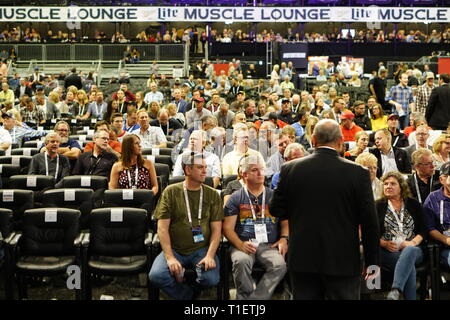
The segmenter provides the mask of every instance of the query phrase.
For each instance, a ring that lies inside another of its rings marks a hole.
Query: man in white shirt
[[[145,103],[149,104],[154,101],[158,102],[160,104],[163,102],[164,98],[163,94],[161,92],[157,91],[157,86],[155,83],[151,83],[150,86],[151,91],[146,94],[144,98]]]
[[[205,131],[201,130],[194,130],[191,134],[189,138],[189,143],[188,148],[186,148],[182,154],[191,152],[202,153],[207,166],[207,170],[206,177],[213,177],[214,187],[215,189],[220,184],[221,170],[221,165],[219,157],[213,153],[203,150],[207,142],[207,135]],[[183,156],[179,156],[175,163],[173,172],[173,176],[184,176],[184,172],[182,166],[182,162]]]
[[[234,150],[226,154],[223,159],[222,167],[222,171],[223,175],[236,175],[238,172],[239,162],[243,156],[250,155],[258,156],[260,163],[265,163],[264,159],[260,152],[249,148],[249,133],[246,124],[237,124],[234,128],[233,134],[233,138],[235,146]]]
[[[2,127],[0,127],[0,149],[5,150],[5,151],[9,149],[12,143],[12,139],[10,134],[7,130]]]
[[[146,148],[165,148],[167,145],[167,140],[161,128],[159,127],[154,127],[149,125],[149,119],[148,113],[144,110],[140,110],[137,114],[139,126],[140,124],[140,128],[131,133],[137,135],[140,139],[141,144],[141,148],[145,149]]]

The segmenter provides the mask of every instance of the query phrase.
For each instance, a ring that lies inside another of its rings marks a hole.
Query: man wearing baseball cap
[[[12,139],[12,143],[17,143],[21,147],[24,138],[28,138],[33,139],[42,137],[46,135],[49,131],[42,130],[38,131],[33,129],[16,124],[16,117],[13,111],[11,110],[2,114],[3,124],[3,128],[8,131]]]
[[[443,164],[441,168],[439,180],[443,187],[431,193],[424,202],[425,221],[427,229],[431,238],[445,245],[441,250],[441,261],[448,266],[450,266],[450,248],[449,250],[450,242],[450,162]]]
[[[407,147],[409,146],[408,137],[398,129],[399,123],[399,116],[395,114],[392,114],[388,116],[387,121],[387,126],[392,138],[392,146],[402,148]]]
[[[363,130],[361,127],[357,126],[354,122],[354,114],[350,111],[344,111],[340,116],[341,121],[341,125],[340,126],[344,141],[345,142],[351,141],[355,141],[355,137],[356,133]]]
[[[425,83],[418,87],[416,98],[416,105],[417,109],[416,111],[420,112],[425,117],[425,113],[428,102],[432,91],[435,87],[434,81],[435,79],[433,72],[427,72],[426,75]]]
[[[187,128],[189,129],[194,127],[194,130],[198,128],[199,130],[201,127],[201,121],[200,119],[204,116],[209,115],[207,116],[212,116],[211,112],[205,108],[203,108],[205,101],[204,97],[198,96],[193,98],[194,103],[195,107],[186,113],[186,120]]]

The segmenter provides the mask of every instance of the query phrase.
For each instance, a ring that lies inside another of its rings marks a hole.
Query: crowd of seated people
[[[379,29],[356,30],[354,34],[346,34],[345,30],[330,32],[308,32],[300,33],[298,29],[294,31],[289,26],[285,32],[276,32],[271,29],[256,33],[239,29],[225,28],[221,31],[212,28],[210,35],[210,42],[232,43],[241,42],[306,42],[310,43],[331,42],[347,42],[349,39],[357,43],[390,43],[394,41],[409,43],[450,43],[450,29],[439,31],[434,29],[428,34],[421,30],[409,30],[387,31]],[[192,52],[202,52],[198,49],[204,46],[209,41],[205,30],[200,31],[194,26],[181,29],[173,28],[163,31],[141,31],[136,36],[115,32],[109,36],[103,31],[96,30],[93,37],[78,34],[73,30],[48,30],[45,35],[41,35],[38,30],[31,28],[22,29],[18,26],[10,29],[5,29],[0,34],[0,42],[15,42],[48,43],[56,42],[61,43],[76,43],[88,41],[119,43],[139,42],[144,43],[190,43]]]
[[[3,77],[0,94],[3,127],[0,131],[0,146],[8,155],[14,145],[22,146],[25,141],[44,138],[40,154],[33,156],[28,173],[54,175],[57,181],[71,174],[104,175],[109,179],[109,189],[150,189],[156,194],[163,191],[158,184],[154,159],[142,155],[144,149],[161,150],[170,146],[173,176],[194,175],[193,169],[187,169],[182,159],[194,153],[202,154],[205,162],[204,175],[212,179],[212,188],[224,188],[227,222],[227,235],[237,250],[249,254],[254,252],[248,242],[249,234],[234,234],[235,215],[242,215],[239,205],[249,197],[240,187],[248,185],[250,192],[268,186],[267,197],[271,195],[270,186],[277,186],[277,176],[285,162],[306,156],[314,151],[312,137],[316,124],[322,119],[332,119],[339,123],[346,146],[341,156],[367,167],[371,173],[372,187],[377,204],[379,219],[385,230],[380,240],[385,267],[395,273],[390,298],[395,299],[402,293],[406,299],[415,299],[415,283],[414,262],[420,263],[423,257],[420,245],[432,228],[420,222],[424,214],[421,204],[425,202],[430,192],[439,189],[438,181],[445,185],[447,180],[438,178],[440,168],[445,168],[450,159],[450,127],[444,132],[429,128],[421,112],[414,113],[408,126],[402,128],[398,113],[381,105],[377,96],[370,96],[366,101],[356,100],[347,92],[338,92],[330,85],[322,86],[313,92],[296,90],[294,85],[279,86],[278,79],[290,82],[293,70],[283,64],[280,69],[274,70],[271,82],[248,80],[238,66],[229,74],[211,74],[206,78],[176,79],[172,81],[152,77],[145,88],[132,89],[124,82],[108,97],[94,84],[85,89],[73,86],[49,88],[53,77],[45,77],[37,71],[26,79],[21,79],[16,88],[9,88],[8,79]],[[71,130],[80,121],[89,121],[94,129],[91,142]],[[399,230],[392,222],[398,211],[409,220],[404,235],[398,235]],[[273,239],[283,257],[287,249],[283,238],[278,236]],[[238,293],[238,297],[255,296],[269,298],[274,288],[268,294],[260,295],[252,290]],[[236,180],[222,187],[223,178],[236,174]],[[248,156],[256,161],[256,167],[241,160]],[[396,100],[391,87],[385,101]],[[287,228],[283,221],[278,222],[283,229],[281,236],[286,236]],[[403,175],[408,175],[410,184],[403,182]],[[39,128],[50,121],[51,125],[45,130]],[[235,275],[236,282],[245,280]],[[276,277],[280,281],[285,270]],[[401,259],[403,254],[411,259]],[[449,175],[447,169],[441,175]]]

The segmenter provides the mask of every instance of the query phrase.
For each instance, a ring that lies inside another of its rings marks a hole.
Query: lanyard
[[[399,232],[403,234],[403,228],[404,210],[404,204],[403,204],[401,209],[400,210],[400,220],[397,216],[397,214],[395,210],[392,205],[391,201],[389,199],[388,204],[389,208],[392,212],[396,220],[399,227]]]
[[[135,178],[135,183],[134,185],[132,184],[130,170],[127,170],[128,180],[128,184],[130,188],[131,189],[135,189],[137,188],[138,180],[138,169],[139,169],[137,164],[136,163]]]
[[[79,108],[79,116],[82,116],[84,113],[85,106],[82,106],[80,110]]]
[[[421,204],[422,204],[422,200],[419,187],[418,185],[417,174],[413,174],[415,182],[415,186],[417,193],[418,199],[420,203]],[[433,182],[433,176],[431,176],[430,185],[430,191],[431,193]]]
[[[45,151],[45,161],[46,171],[46,175],[49,176],[49,168],[48,161],[47,157],[49,156],[47,151],[46,153]],[[57,155],[56,169],[55,174],[55,180],[57,180],[57,177],[59,169],[59,155]]]
[[[14,144],[16,140],[16,128],[14,125],[13,132],[13,140],[12,138]]]
[[[297,105],[294,110],[294,106],[293,108],[293,112],[296,113],[297,113],[298,109],[300,105],[301,104],[297,104]]]
[[[191,211],[189,203],[188,195],[187,191],[186,184],[187,183],[183,182],[183,188],[185,201],[187,209],[188,216],[188,220],[191,225],[192,225],[192,220]],[[198,216],[199,224],[202,216],[202,212],[203,192],[203,188],[201,185],[200,191],[199,208],[198,212]]]
[[[120,108],[120,113],[124,114],[122,113],[125,113],[123,111],[123,107],[125,102],[122,102],[122,104]]]
[[[100,105],[96,104],[97,115],[97,119],[100,115],[101,117],[102,106],[101,104],[99,108],[99,106]]]
[[[442,199],[440,202],[440,223],[443,227],[444,225],[443,217],[444,215],[444,202]]]
[[[397,146],[396,145],[399,139],[399,137],[398,135],[393,144],[393,146]]]
[[[166,127],[167,125],[167,130],[166,135],[169,135],[169,127],[170,119],[168,119],[167,123]],[[164,130],[162,128],[161,123],[159,123],[160,125],[161,130],[164,132]]]
[[[244,186],[244,190],[248,198],[250,204],[251,212],[252,210],[252,215],[254,220],[257,220],[257,218],[248,192],[247,187]],[[262,219],[264,219],[265,215],[265,207],[266,191],[265,186],[263,191],[262,208]]]

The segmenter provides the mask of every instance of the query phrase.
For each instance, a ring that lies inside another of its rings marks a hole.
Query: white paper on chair
[[[111,209],[111,222],[123,222],[123,209],[117,208],[113,208],[115,209]]]
[[[152,148],[152,155],[155,156],[159,156],[160,154],[160,149],[156,148]]]
[[[13,202],[14,200],[14,191],[12,190],[4,190],[3,193],[3,202]]]
[[[134,194],[133,189],[125,189],[123,190],[122,191],[122,200],[133,200],[134,196]]]
[[[37,185],[37,177],[35,176],[28,176],[27,179],[27,187],[36,187]]]
[[[81,177],[81,186],[84,187],[90,187],[91,185],[91,177],[89,176],[85,176]]]
[[[57,222],[57,209],[46,209],[45,212],[45,222]]]
[[[67,189],[65,190],[64,191],[64,201],[75,201],[75,190]]]

